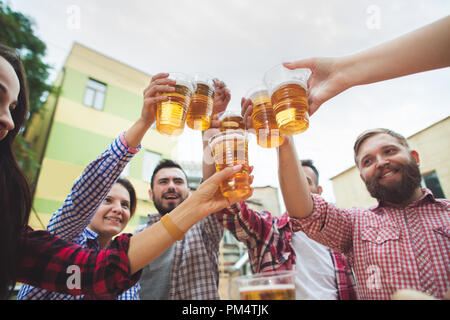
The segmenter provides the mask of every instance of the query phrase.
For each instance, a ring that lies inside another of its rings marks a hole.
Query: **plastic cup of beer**
[[[242,169],[220,184],[220,188],[221,192],[224,197],[233,198],[244,196],[251,191],[250,182],[250,169],[248,159],[248,138],[247,133],[243,130],[229,130],[220,132],[209,139],[209,143],[217,172],[219,172],[227,167],[232,167],[238,165],[242,165]]]
[[[196,73],[193,77],[196,89],[192,97],[187,116],[186,122],[189,127],[194,130],[198,130],[203,131],[209,128],[211,123],[211,117],[213,109],[214,100],[213,99],[214,93],[214,89],[213,78],[206,74],[200,73]]]
[[[226,111],[219,114],[219,116],[220,128],[219,126],[220,131],[235,130],[246,130],[243,117],[238,113],[236,112],[230,111]]]
[[[169,74],[168,78],[176,81],[175,90],[174,92],[162,93],[159,95],[164,95],[169,98],[165,101],[161,102],[157,104],[156,128],[160,133],[173,136],[179,136],[183,131],[185,126],[186,118],[192,95],[195,90],[195,87],[190,76],[182,73],[173,72]]]
[[[268,87],[274,112],[279,129],[283,135],[295,135],[305,131],[309,126],[308,104],[307,95],[307,81],[312,72],[308,69],[301,69],[291,70],[286,68],[280,64],[268,70],[264,76],[264,84]]]
[[[252,120],[253,128],[255,131],[258,145],[265,148],[272,148],[280,146],[284,140],[278,127],[272,106],[270,96],[266,86],[261,84],[251,89],[246,96],[253,102],[253,111],[251,116]]]
[[[295,300],[295,275],[294,271],[276,271],[272,272],[262,273],[233,278],[234,286],[239,291],[239,300]]]

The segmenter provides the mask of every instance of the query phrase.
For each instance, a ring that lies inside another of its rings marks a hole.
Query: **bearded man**
[[[358,137],[354,147],[354,158],[362,179],[371,195],[378,200],[378,205],[367,209],[357,208],[343,209],[327,202],[318,195],[309,193],[308,186],[304,173],[295,165],[297,156],[292,138],[279,148],[280,174],[280,184],[287,209],[294,227],[304,231],[311,238],[349,257],[355,274],[359,299],[391,299],[395,292],[402,289],[412,289],[440,299],[444,298],[450,287],[450,201],[443,199],[436,199],[431,191],[420,186],[419,154],[410,148],[405,138],[399,134],[387,129],[373,129],[365,132]]]

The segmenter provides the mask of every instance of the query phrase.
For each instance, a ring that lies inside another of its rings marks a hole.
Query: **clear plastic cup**
[[[167,96],[168,100],[158,103],[157,108],[156,127],[159,133],[174,136],[182,135],[185,125],[186,117],[191,100],[192,95],[196,89],[190,76],[186,74],[175,72],[169,74],[168,78],[176,81],[175,90],[176,91],[159,94]]]
[[[261,84],[249,90],[246,96],[252,101],[253,107],[253,111],[251,116],[253,128],[257,138],[258,145],[265,148],[272,148],[280,146],[283,143],[284,139],[281,135],[274,113],[269,93],[267,87]]]
[[[242,300],[295,300],[295,271],[275,271],[273,272],[261,273],[237,277],[232,279],[234,291],[231,295],[235,298]]]
[[[224,197],[234,198],[243,196],[247,194],[251,191],[250,182],[250,170],[248,158],[248,138],[247,133],[243,130],[225,130],[227,131],[220,132],[209,139],[209,145],[211,149],[214,160],[216,171],[219,172],[227,167],[232,167],[236,165],[242,165],[242,169],[220,184],[220,190]]]
[[[269,90],[272,105],[278,126],[282,135],[295,135],[305,131],[309,126],[308,102],[307,97],[307,82],[312,72],[308,69],[301,69],[291,70],[286,68],[280,64],[268,70],[264,76],[264,82]]]
[[[214,99],[214,90],[213,78],[207,74],[201,73],[196,73],[193,77],[196,89],[192,97],[187,116],[186,122],[189,127],[194,130],[198,130],[203,131],[209,128],[211,123],[211,117],[213,109]]]

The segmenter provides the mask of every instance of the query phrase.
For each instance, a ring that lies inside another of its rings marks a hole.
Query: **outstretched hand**
[[[310,116],[316,112],[323,103],[349,88],[348,82],[345,78],[339,71],[338,66],[337,68],[339,58],[310,58],[292,62],[287,62],[282,64],[287,68],[293,70],[293,69],[306,68],[310,69],[312,73],[308,81],[308,99],[309,107],[308,111]]]
[[[244,122],[244,124],[247,130],[253,129],[253,124],[251,116],[252,116],[253,110],[253,104],[251,99],[248,99],[243,97],[241,100],[241,114],[243,118]]]
[[[214,78],[213,82],[215,91],[214,94],[214,101],[213,110],[212,114],[215,115],[225,111],[231,98],[231,94],[229,90],[224,82]]]
[[[220,184],[233,175],[237,173],[242,169],[242,165],[238,165],[233,167],[228,167],[217,173],[216,173],[202,183],[196,191],[190,197],[198,206],[200,210],[206,214],[210,214],[225,208],[235,203],[243,201],[251,197],[253,190],[247,195],[237,198],[228,198],[223,196],[219,188]],[[250,185],[253,181],[253,176],[250,176]]]
[[[156,107],[159,102],[167,101],[168,97],[160,94],[164,93],[173,92],[175,91],[175,87],[176,81],[172,80],[168,78],[169,74],[167,73],[160,73],[154,76],[153,76],[149,85],[144,91],[144,103],[141,114],[141,118],[149,124],[153,124],[156,120]]]

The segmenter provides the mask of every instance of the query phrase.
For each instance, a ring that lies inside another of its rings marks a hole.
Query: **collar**
[[[427,188],[421,188],[422,194],[422,196],[417,200],[413,202],[406,206],[401,205],[388,202],[378,201],[378,205],[372,208],[371,210],[376,211],[383,212],[383,208],[389,207],[401,209],[404,208],[413,207],[417,207],[427,203],[433,203],[437,202],[431,190]]]
[[[87,239],[96,240],[98,238],[98,234],[90,229],[88,228],[90,227],[86,227],[85,230],[86,237]]]

